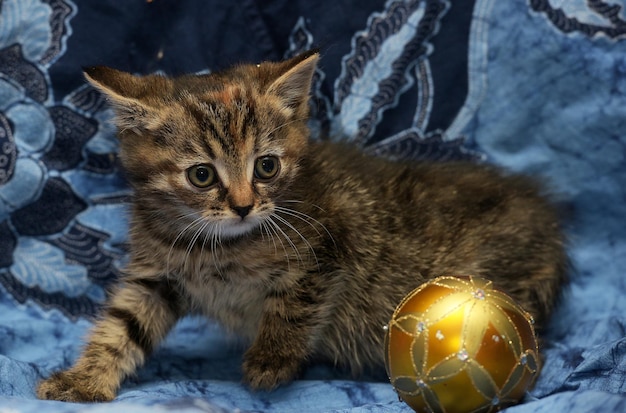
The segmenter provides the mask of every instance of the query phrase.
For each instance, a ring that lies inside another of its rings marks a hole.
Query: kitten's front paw
[[[112,392],[108,392],[104,389],[95,389],[94,383],[88,379],[82,378],[71,372],[57,372],[47,379],[40,382],[37,391],[37,395],[40,399],[64,401],[69,402],[103,402],[112,400],[116,395]]]
[[[288,383],[294,379],[298,373],[301,364],[294,357],[283,357],[263,351],[255,351],[251,349],[245,354],[243,366],[244,379],[253,390],[272,390],[282,384]]]

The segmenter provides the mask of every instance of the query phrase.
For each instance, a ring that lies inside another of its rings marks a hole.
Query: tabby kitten
[[[134,191],[130,239],[130,262],[93,329],[81,356],[70,370],[55,373],[38,386],[39,398],[71,401],[104,401],[113,399],[123,379],[138,369],[181,316],[200,312],[250,342],[242,367],[244,379],[252,389],[272,389],[295,378],[308,361],[325,360],[357,373],[383,365],[384,328],[397,304],[409,292],[430,278],[446,274],[470,274],[485,277],[519,301],[534,317],[538,324],[546,320],[565,277],[566,257],[556,215],[531,182],[516,176],[505,176],[489,167],[469,164],[396,163],[370,157],[349,146],[327,142],[310,142],[307,122],[310,85],[319,56],[313,51],[283,62],[240,66],[209,75],[168,78],[154,75],[139,77],[101,66],[85,70],[88,81],[111,99],[119,131],[121,160]]]

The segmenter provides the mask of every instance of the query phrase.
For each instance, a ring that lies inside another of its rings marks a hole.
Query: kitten
[[[72,401],[104,401],[113,399],[123,379],[137,370],[182,315],[200,312],[250,342],[242,367],[244,379],[253,389],[272,389],[295,378],[308,361],[325,360],[357,373],[383,365],[384,328],[399,300],[426,280],[442,275],[469,274],[489,278],[533,315],[539,327],[547,318],[565,278],[567,261],[556,215],[532,182],[517,176],[506,176],[489,167],[462,163],[396,163],[367,156],[355,148],[331,142],[310,142],[307,126],[309,87],[319,56],[313,51],[283,62],[240,66],[209,75],[168,78],[154,75],[138,77],[109,68],[96,67],[85,70],[88,81],[111,99],[119,131],[121,160],[134,191],[130,238],[130,263],[93,328],[82,355],[68,371],[57,372],[38,386],[39,398]]]

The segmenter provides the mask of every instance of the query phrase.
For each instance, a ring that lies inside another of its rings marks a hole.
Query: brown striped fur
[[[83,353],[74,366],[43,381],[37,390],[40,398],[74,401],[112,400],[124,378],[136,370],[182,315],[196,312],[216,320],[251,344],[243,360],[243,378],[252,388],[271,389],[294,378],[309,360],[324,359],[359,374],[365,369],[382,367],[384,327],[401,298],[426,280],[444,274],[471,274],[491,279],[500,288],[514,296],[536,319],[539,327],[547,318],[565,278],[567,261],[556,215],[531,181],[501,173],[489,167],[463,163],[421,164],[396,163],[370,157],[347,145],[309,141],[307,123],[309,87],[319,55],[310,52],[285,62],[244,65],[211,75],[170,78],[159,76],[140,77],[101,67],[86,70],[88,80],[108,96],[115,109],[123,164],[135,192],[130,237],[131,261],[91,333]],[[191,182],[211,183],[210,173],[216,173],[215,183],[202,190]]]

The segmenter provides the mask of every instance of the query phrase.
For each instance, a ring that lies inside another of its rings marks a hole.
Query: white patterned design
[[[2,7],[0,17],[0,48],[10,45],[18,43],[22,45],[22,51],[26,59],[30,61],[36,61],[40,60],[48,49],[51,43],[52,37],[48,22],[52,13],[51,7],[39,0],[5,0],[1,3]],[[28,19],[23,18],[28,15]],[[19,27],[19,31],[15,29]]]
[[[83,294],[93,287],[88,277],[86,268],[82,265],[68,263],[65,259],[63,252],[59,249],[30,237],[20,237],[18,244],[14,252],[15,263],[11,268],[11,273],[24,285],[31,287],[37,286],[48,293],[61,292],[68,297],[75,297]]]
[[[345,137],[363,143],[374,134],[376,125],[380,120],[385,109],[396,106],[400,96],[414,85],[414,80],[410,73],[419,56],[412,56],[414,61],[399,75],[395,65],[405,52],[406,47],[414,40],[426,13],[427,2],[409,2],[387,1],[384,12],[372,14],[368,20],[366,29],[355,34],[352,40],[352,52],[342,60],[342,73],[335,83],[334,112],[340,116],[335,116],[332,126],[332,135]],[[401,80],[393,82],[390,88],[386,83],[393,77],[402,77]],[[425,43],[426,55],[430,54],[431,48]],[[365,118],[373,118],[373,122],[368,122]],[[379,103],[374,101],[382,96]]]

